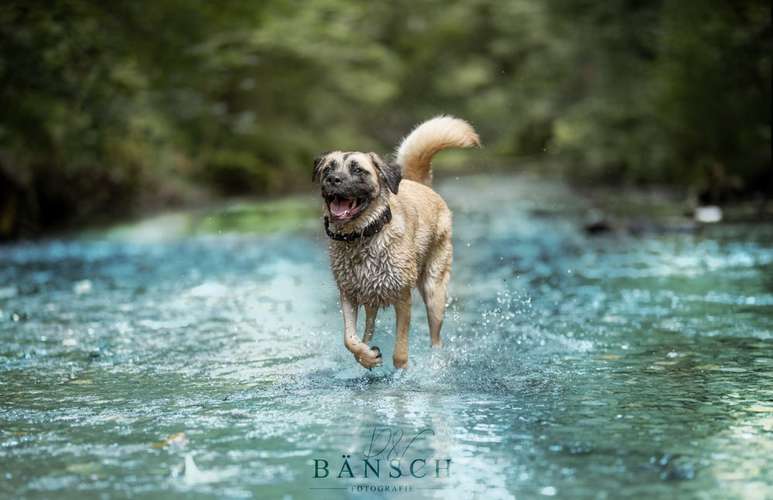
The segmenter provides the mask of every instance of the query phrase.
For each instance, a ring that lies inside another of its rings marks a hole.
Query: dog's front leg
[[[407,368],[408,362],[408,338],[411,315],[411,290],[409,289],[403,292],[399,301],[395,303],[396,323],[396,339],[393,357],[393,362],[396,369],[403,369]]]
[[[373,306],[366,305],[365,310],[366,314],[365,329],[362,341],[367,344],[369,344],[373,337],[375,330],[375,324],[378,308]]]
[[[371,349],[357,337],[356,328],[358,307],[354,304],[341,293],[341,300],[344,323],[344,340],[346,348],[352,353],[357,361],[364,367],[369,369],[377,366],[382,363],[381,352]]]

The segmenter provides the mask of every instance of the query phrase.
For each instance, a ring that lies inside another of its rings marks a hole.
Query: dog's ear
[[[389,189],[397,195],[399,186],[402,179],[401,167],[395,163],[387,163],[376,154],[371,152],[367,154],[381,175]]]
[[[327,152],[322,153],[314,159],[314,164],[312,178],[312,182],[318,181],[320,176],[322,166],[323,166],[326,156],[331,152],[327,151]]]

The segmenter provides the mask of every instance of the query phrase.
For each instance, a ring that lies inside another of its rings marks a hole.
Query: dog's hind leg
[[[374,333],[376,316],[377,316],[378,308],[376,307],[366,305],[365,308],[366,315],[364,335],[362,341],[367,344],[370,342],[373,337]]]
[[[446,306],[447,294],[447,288],[450,277],[452,257],[452,245],[449,238],[438,245],[428,261],[419,286],[422,297],[425,302],[429,326],[430,338],[432,347],[442,347],[440,332],[442,325]]]
[[[407,368],[408,360],[408,338],[411,313],[411,290],[409,289],[403,292],[399,301],[395,303],[396,323],[396,339],[393,357],[393,361],[395,368],[402,369]]]

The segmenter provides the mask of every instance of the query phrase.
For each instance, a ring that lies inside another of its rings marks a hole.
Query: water
[[[398,375],[391,370],[394,314],[381,312],[374,341],[384,351],[387,366],[367,373],[343,347],[341,321],[321,231],[314,220],[282,233],[217,231],[223,219],[198,213],[207,231],[180,214],[104,234],[0,247],[0,496],[82,498],[84,494],[159,496],[213,495],[236,498],[622,498],[763,498],[773,491],[773,226],[715,225],[696,233],[675,232],[587,237],[581,229],[587,203],[559,185],[522,177],[481,177],[444,181],[439,188],[455,211],[455,267],[442,351],[431,352],[423,308],[415,296],[409,371]],[[363,478],[365,454],[381,464],[378,477]],[[390,479],[390,459],[403,476]]]

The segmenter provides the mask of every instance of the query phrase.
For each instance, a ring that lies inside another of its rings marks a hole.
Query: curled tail
[[[445,148],[466,148],[480,145],[479,137],[470,124],[463,120],[450,116],[440,115],[420,124],[406,137],[402,141],[397,151],[396,163],[401,166],[403,178],[430,185],[432,180],[431,161],[434,155]]]

